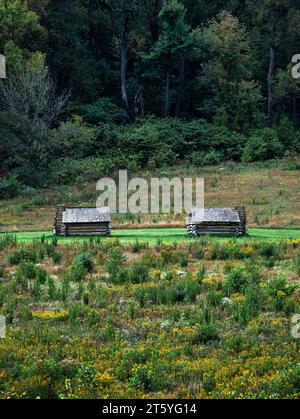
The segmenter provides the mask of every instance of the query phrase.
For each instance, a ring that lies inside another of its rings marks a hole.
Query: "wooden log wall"
[[[205,223],[203,224],[189,224],[187,228],[190,235],[195,236],[202,236],[206,235],[217,236],[238,236],[239,234],[240,228],[238,223],[227,223],[229,224],[223,223]]]
[[[62,224],[63,212],[65,209],[65,207],[63,206],[58,206],[57,209],[54,226],[55,233],[56,235],[60,235],[63,233],[62,230]]]
[[[247,214],[246,209],[244,205],[235,205],[234,208],[239,214],[240,220],[241,220],[240,231],[239,230],[241,236],[247,235]]]
[[[66,224],[65,227],[65,235],[68,236],[109,236],[111,233],[111,227],[110,223],[106,223],[102,222],[104,223],[74,223]]]

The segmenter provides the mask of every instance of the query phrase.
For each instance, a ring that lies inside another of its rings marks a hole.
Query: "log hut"
[[[109,236],[111,233],[111,219],[109,209],[108,207],[98,208],[67,207],[61,206],[57,208],[57,210],[53,233],[58,236]]]
[[[192,208],[187,223],[187,229],[190,236],[203,236],[207,235],[216,236],[245,236],[247,233],[247,216],[245,207],[241,205],[237,205],[232,208],[208,208],[206,209]]]

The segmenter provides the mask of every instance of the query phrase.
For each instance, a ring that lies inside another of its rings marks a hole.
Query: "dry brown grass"
[[[289,170],[285,164],[279,163],[270,167],[264,167],[264,165],[250,165],[246,166],[230,164],[219,167],[192,169],[182,166],[160,173],[153,174],[161,177],[166,176],[170,178],[177,176],[184,177],[205,177],[205,207],[231,206],[236,203],[243,203],[247,208],[250,227],[276,227],[281,226],[300,227],[300,191],[299,180],[300,170]],[[83,185],[57,188],[38,191],[30,197],[26,196],[10,201],[0,201],[0,231],[43,231],[52,229],[57,204],[62,203],[76,205],[93,205],[96,201],[97,194],[94,183]],[[130,228],[181,227],[185,225],[185,215],[180,216],[168,215],[158,215],[149,214],[138,216],[113,216],[113,225],[117,228]],[[151,177],[150,173],[138,173],[147,177]]]

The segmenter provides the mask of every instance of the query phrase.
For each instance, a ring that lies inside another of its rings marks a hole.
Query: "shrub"
[[[271,304],[275,311],[281,311],[286,308],[287,298],[289,296],[294,292],[297,287],[297,285],[289,284],[287,278],[282,274],[275,278],[271,279],[265,286],[264,288],[267,296],[271,297]]]
[[[62,256],[60,252],[58,251],[53,251],[52,255],[52,259],[53,263],[58,264],[61,262],[62,258]]]
[[[21,186],[16,175],[12,175],[8,177],[0,177],[0,199],[10,199],[15,197],[18,196],[21,191]]]
[[[37,267],[36,270],[36,278],[39,283],[44,285],[47,282],[48,278],[48,273],[43,269],[39,267]]]
[[[86,272],[92,272],[94,268],[94,263],[92,257],[90,253],[83,253],[77,256],[76,256],[73,263],[82,265]]]
[[[104,124],[122,123],[126,122],[126,116],[123,110],[119,108],[116,104],[114,104],[111,98],[107,97],[100,97],[97,101],[87,105],[82,105],[76,109],[84,116],[84,119],[90,123],[97,124],[101,123]]]
[[[106,266],[106,270],[108,273],[111,281],[117,283],[120,281],[120,275],[121,273],[126,260],[126,257],[120,247],[116,247],[111,249],[110,248],[108,260]]]
[[[27,248],[20,248],[16,250],[16,251],[9,255],[8,259],[10,264],[13,265],[17,265],[21,263],[23,261],[30,261],[34,263],[38,262],[37,261],[37,256],[35,252]]]
[[[134,283],[135,284],[139,284],[145,282],[149,280],[149,269],[143,262],[139,261],[133,263],[130,269],[130,275],[129,273],[130,282]]]
[[[243,151],[242,161],[247,162],[266,160],[275,158],[279,158],[283,156],[284,149],[279,139],[275,129],[269,128],[265,128],[253,132],[246,145]]]
[[[247,286],[249,279],[248,275],[244,267],[236,267],[232,269],[231,269],[229,273],[227,274],[225,282],[224,287],[227,293],[227,294],[238,293],[243,292]]]
[[[209,150],[211,151],[205,152],[194,152],[190,155],[189,159],[191,164],[197,167],[199,167],[211,165],[216,165],[221,163],[224,159],[224,155],[220,152],[213,149]]]
[[[69,275],[71,280],[75,282],[79,282],[83,280],[84,280],[86,274],[86,270],[85,270],[83,265],[82,264],[74,263],[71,266]]]
[[[18,273],[14,276],[15,280],[15,281],[20,290],[27,291],[28,291],[29,287],[29,283],[27,278],[20,273]]]
[[[245,291],[245,296],[244,300],[234,302],[233,308],[234,312],[234,316],[235,320],[243,324],[247,324],[250,320],[258,315],[259,311],[259,290],[250,286]]]
[[[181,255],[180,258],[179,263],[181,268],[184,268],[188,266],[189,262],[188,256],[186,255]]]
[[[35,278],[37,271],[35,264],[31,261],[29,260],[24,260],[26,261],[22,261],[19,266],[19,273],[27,279],[31,280]]]
[[[198,344],[200,343],[205,344],[209,342],[219,340],[219,332],[217,327],[213,319],[211,312],[210,312],[207,307],[201,310],[198,316],[195,320],[196,320],[197,329],[196,333],[192,336],[192,344]]]
[[[260,256],[268,258],[274,257],[278,257],[278,249],[275,243],[269,242],[263,242],[263,241],[255,244],[254,246],[258,252]]]
[[[56,289],[54,281],[52,277],[48,277],[47,281],[48,291],[48,295],[50,300],[52,301],[56,299]]]
[[[82,253],[82,254],[75,256],[75,257],[70,268],[70,279],[76,282],[80,282],[81,281],[85,278],[86,274],[93,271],[94,267],[94,263],[92,257],[89,253]]]
[[[222,300],[223,295],[222,291],[219,291],[211,290],[208,292],[207,299],[208,303],[213,307],[218,307],[220,304]]]
[[[70,157],[79,158],[83,158],[95,153],[94,152],[96,133],[95,129],[89,127],[83,120],[80,116],[76,115],[72,118],[74,119],[65,122],[61,122],[57,129],[52,130],[53,141],[56,146],[58,155],[61,150]]]
[[[31,321],[33,317],[32,314],[31,310],[27,307],[26,306],[22,306],[19,310],[18,315],[18,319],[22,322],[24,322]]]
[[[155,378],[153,372],[146,367],[142,366],[137,368],[136,369],[134,373],[130,379],[130,382],[131,386],[137,390],[153,391],[156,390],[156,386],[154,384],[153,386]]]
[[[209,342],[214,341],[218,341],[219,339],[219,333],[216,325],[212,322],[209,323],[204,323],[199,326],[198,327],[197,332],[194,336],[192,340],[194,344],[206,344]]]
[[[205,277],[206,271],[205,266],[201,266],[201,267],[198,271],[196,275],[196,278],[199,285],[202,285],[202,283]]]

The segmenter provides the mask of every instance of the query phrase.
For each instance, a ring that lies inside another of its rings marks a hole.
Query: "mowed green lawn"
[[[150,244],[156,244],[159,239],[165,242],[183,242],[196,240],[193,238],[188,237],[185,229],[173,228],[161,228],[159,229],[137,229],[117,230],[113,230],[111,238],[118,238],[121,243],[129,243],[137,240],[141,242],[147,242]],[[300,239],[300,230],[274,229],[249,229],[249,238],[244,238],[236,239],[241,241],[250,239],[265,240],[275,240],[277,241],[281,239]],[[44,235],[46,239],[50,239],[53,237],[50,231],[41,232],[22,232],[14,233],[16,236],[18,241],[26,243],[41,239]],[[70,243],[79,240],[87,240],[87,237],[75,237],[73,238],[67,237],[58,239],[60,243]],[[217,240],[230,240],[230,238],[217,238]],[[107,238],[102,238],[102,240],[110,240]]]

